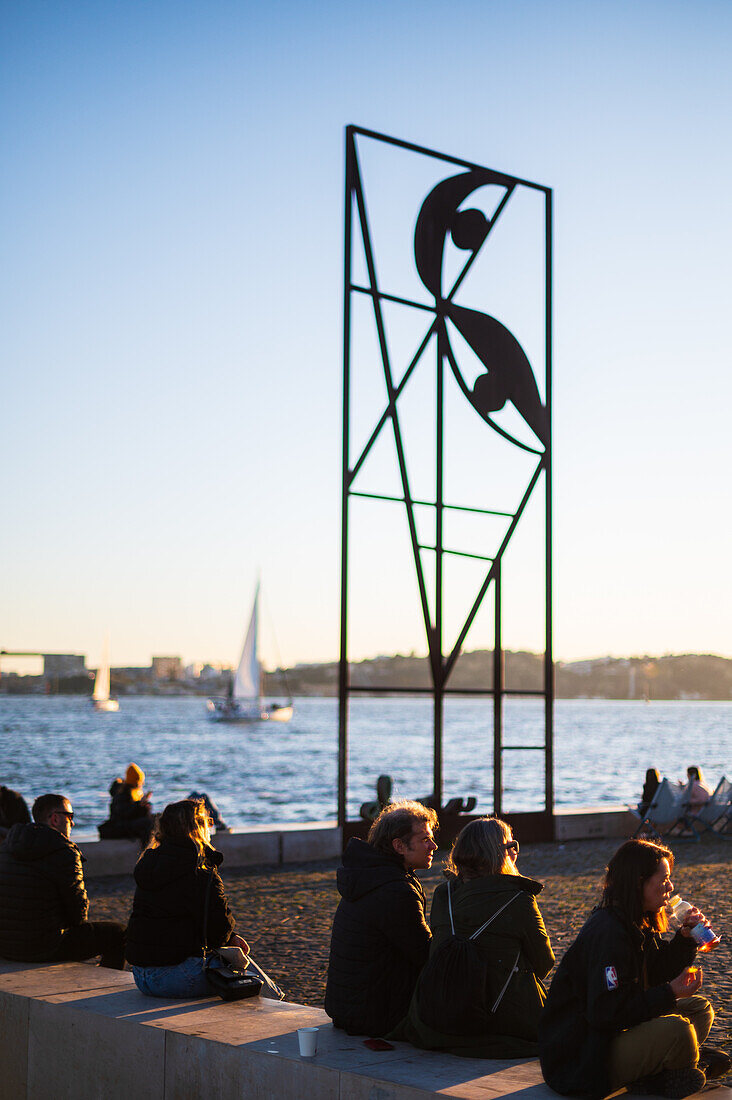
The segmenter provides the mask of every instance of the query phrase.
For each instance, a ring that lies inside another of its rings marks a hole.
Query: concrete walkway
[[[22,964],[0,963],[0,1097],[4,1100],[174,1100],[274,1100],[422,1100],[435,1096],[482,1100],[513,1097],[522,1100],[550,1100],[556,1096],[542,1081],[538,1061],[487,1061],[419,1051],[406,1044],[394,1044],[393,1051],[371,1052],[360,1039],[335,1031],[321,1009],[259,998],[228,1005],[216,998],[186,1002],[142,997],[128,972],[108,971],[88,964]],[[320,1027],[318,1052],[312,1061],[299,1058],[296,1028],[305,1026]],[[718,1100],[732,1100],[732,1090],[724,1088],[713,1093]]]

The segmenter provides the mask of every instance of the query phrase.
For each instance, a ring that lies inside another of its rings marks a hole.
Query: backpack
[[[468,938],[455,935],[449,879],[447,885],[448,906],[452,933],[430,956],[420,975],[415,992],[418,1015],[426,1026],[440,1032],[455,1035],[481,1034],[492,1029],[492,1019],[518,966],[520,947],[508,978],[495,999],[489,1005],[488,988],[494,984],[490,981],[490,965],[479,950],[476,940],[482,933],[519,894],[515,894]]]

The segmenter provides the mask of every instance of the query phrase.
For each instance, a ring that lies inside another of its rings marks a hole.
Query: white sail
[[[252,613],[239,664],[235,675],[233,689],[233,699],[238,702],[252,702],[260,699],[260,667],[257,652],[257,637],[259,585],[256,587]]]
[[[101,661],[96,673],[93,695],[94,702],[105,702],[109,700],[110,690],[109,638],[107,638],[104,643],[102,657]]]

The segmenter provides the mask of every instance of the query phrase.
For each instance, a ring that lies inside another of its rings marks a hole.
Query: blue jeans
[[[133,965],[132,970],[136,985],[143,994],[155,997],[191,998],[204,997],[214,995],[205,977],[204,967],[205,959],[201,957],[189,957],[182,962],[172,966],[141,967]],[[215,960],[213,965],[217,965],[219,960]]]

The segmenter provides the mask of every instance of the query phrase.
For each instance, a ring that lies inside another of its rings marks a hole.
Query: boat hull
[[[109,699],[105,700],[92,700],[94,709],[101,712],[115,712],[119,711],[119,702],[115,699]]]
[[[283,706],[274,704],[268,707],[260,706],[244,705],[226,700],[209,700],[207,705],[210,720],[220,722],[251,724],[270,721],[285,723],[292,719],[294,708],[290,705]]]

